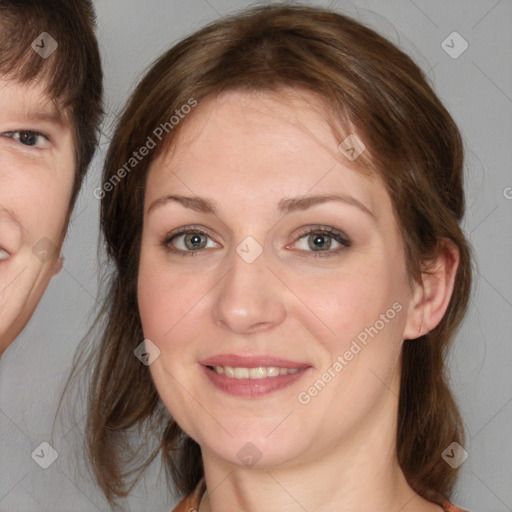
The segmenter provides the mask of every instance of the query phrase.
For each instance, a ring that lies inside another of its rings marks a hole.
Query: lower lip
[[[237,379],[228,377],[223,374],[219,374],[215,371],[203,365],[202,366],[203,370],[210,381],[213,385],[222,391],[233,396],[249,398],[255,398],[267,395],[280,390],[284,389],[303,377],[309,367],[302,368],[293,374],[280,375],[275,377],[268,377],[261,379]]]

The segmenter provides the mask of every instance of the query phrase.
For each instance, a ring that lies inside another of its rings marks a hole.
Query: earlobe
[[[458,248],[450,239],[444,239],[436,259],[425,266],[422,275],[422,284],[416,282],[409,305],[407,320],[402,339],[416,339],[433,330],[441,321],[448,307],[452,294],[460,258]]]

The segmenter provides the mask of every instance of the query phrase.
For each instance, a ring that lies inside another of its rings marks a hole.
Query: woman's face
[[[265,466],[295,464],[329,453],[356,434],[393,422],[398,393],[399,357],[411,299],[400,235],[389,197],[380,177],[366,177],[351,169],[351,161],[341,151],[316,99],[306,92],[281,96],[232,92],[202,103],[182,128],[175,149],[153,161],[146,182],[144,219],[138,285],[138,299],[144,334],[161,352],[149,368],[162,401],[181,427],[200,444],[204,453],[234,464]]]

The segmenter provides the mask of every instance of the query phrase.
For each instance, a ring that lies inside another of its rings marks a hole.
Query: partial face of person
[[[283,96],[230,92],[201,104],[183,127],[175,147],[152,163],[147,179],[138,287],[139,310],[148,349],[159,356],[149,365],[152,376],[164,404],[182,428],[201,445],[203,452],[237,465],[257,462],[261,466],[297,464],[325,455],[358,432],[370,432],[378,418],[394,421],[387,407],[395,398],[399,361],[411,292],[407,279],[401,238],[389,196],[380,177],[366,177],[351,168],[351,159],[341,152],[331,128],[322,116],[323,108],[308,92]]]
[[[0,79],[0,354],[4,351],[26,325],[43,294],[51,278],[59,268],[59,254],[72,191],[75,164],[71,123],[60,118],[53,104],[46,96],[42,85],[27,85],[12,81]]]

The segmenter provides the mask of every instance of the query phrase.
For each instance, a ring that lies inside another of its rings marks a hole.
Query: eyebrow
[[[67,126],[70,121],[68,110],[58,108],[54,103],[50,102],[49,104],[26,105],[20,109],[11,109],[7,108],[4,112],[6,118],[12,119],[18,123],[30,125],[33,122],[42,122],[55,125],[61,128]]]
[[[32,110],[24,113],[22,118],[28,121],[38,121],[50,123],[62,126],[66,125],[66,117],[64,113],[54,109],[51,110]]]
[[[294,198],[284,198],[279,201],[277,208],[279,213],[283,216],[295,211],[307,209],[317,205],[332,201],[341,202],[355,207],[376,220],[376,218],[372,211],[357,199],[352,196],[344,194],[339,195],[333,194],[306,196]],[[197,196],[167,195],[152,202],[146,213],[147,215],[153,210],[170,202],[176,202],[187,208],[203,213],[211,214],[218,216],[218,208],[213,200]]]

